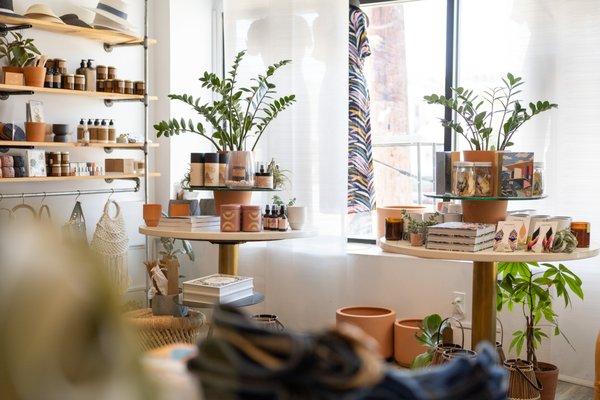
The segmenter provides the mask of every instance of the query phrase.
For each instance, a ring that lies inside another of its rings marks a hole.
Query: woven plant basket
[[[504,365],[505,360],[506,362],[506,357],[505,353],[503,349],[504,335],[504,330],[503,325],[500,319],[498,318],[497,317],[497,321],[500,326],[501,330],[501,337],[500,341],[496,341],[496,350],[498,354],[500,365]]]
[[[509,373],[509,385],[507,399],[510,400],[537,400],[541,399],[540,392],[542,389],[541,385],[537,380],[532,363],[523,360],[515,359],[509,359],[504,362],[505,367]]]
[[[172,344],[181,343],[196,344],[199,338],[200,331],[206,320],[204,314],[190,310],[188,316],[179,318],[170,316],[154,316],[151,309],[141,309],[129,312],[124,315],[129,323],[134,327],[136,334],[138,343],[142,351],[146,351]]]
[[[444,352],[451,350],[460,350],[464,348],[464,343],[465,337],[464,328],[462,324],[457,318],[449,317],[442,321],[438,330],[438,337],[443,337],[440,329],[446,321],[454,320],[459,326],[461,330],[462,338],[461,345],[456,344],[452,343],[442,343],[438,344],[434,350],[431,366],[438,365],[445,363],[443,356]]]

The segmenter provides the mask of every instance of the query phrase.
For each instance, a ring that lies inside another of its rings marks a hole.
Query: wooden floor
[[[594,390],[591,388],[572,384],[564,382],[559,382],[556,395],[556,400],[594,400]]]

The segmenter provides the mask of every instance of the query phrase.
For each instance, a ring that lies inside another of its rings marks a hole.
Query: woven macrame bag
[[[123,294],[129,285],[127,261],[129,242],[122,213],[120,207],[116,202],[109,200],[105,205],[103,213],[96,227],[90,246],[93,252],[99,256],[114,286]],[[114,218],[109,215],[110,204],[115,205],[116,213]]]

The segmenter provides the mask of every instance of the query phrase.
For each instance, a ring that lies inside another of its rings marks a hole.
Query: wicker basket
[[[540,391],[544,389],[537,380],[532,363],[523,360],[515,359],[509,359],[504,362],[505,367],[509,373],[509,385],[507,397],[508,400],[541,400]]]
[[[154,316],[151,309],[141,309],[126,313],[125,316],[129,323],[135,328],[137,339],[142,351],[146,351],[172,344],[179,343],[184,343],[195,344],[199,337],[201,328],[204,324],[206,320],[204,314],[190,310],[187,317],[178,318],[170,316]]]

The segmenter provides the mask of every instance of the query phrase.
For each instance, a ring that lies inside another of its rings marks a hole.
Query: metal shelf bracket
[[[5,24],[0,24],[0,37],[5,37],[9,31],[28,29],[32,28],[32,25],[28,24],[24,24],[11,26],[10,27]]]
[[[3,91],[5,92],[0,92],[0,100],[4,100],[2,101],[9,100],[10,96],[21,95],[32,95],[35,93],[32,91]]]
[[[111,107],[116,103],[131,102],[144,102],[144,99],[104,99],[104,102],[105,106],[110,108]]]

